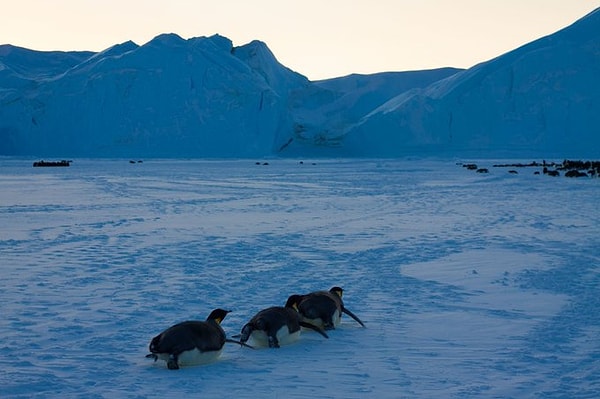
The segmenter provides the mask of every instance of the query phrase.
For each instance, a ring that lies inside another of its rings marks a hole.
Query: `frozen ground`
[[[522,168],[516,176],[491,166],[495,161],[477,161],[491,172],[485,176],[455,165],[455,161],[409,160],[385,161],[366,160],[316,161],[269,160],[270,165],[255,165],[253,160],[217,161],[153,161],[131,164],[126,160],[77,160],[68,168],[31,168],[32,160],[0,159],[0,304],[0,389],[2,398],[162,398],[167,397],[308,398],[596,398],[600,389],[600,180],[533,175],[533,168]],[[228,344],[219,362],[173,371],[144,357],[151,338],[170,325],[186,319],[204,319],[215,306],[234,310],[221,325],[233,336],[258,309],[283,304],[289,294],[343,286],[346,305],[366,323],[365,329],[346,316],[327,341],[314,332],[305,332],[298,343],[275,350],[252,350]]]

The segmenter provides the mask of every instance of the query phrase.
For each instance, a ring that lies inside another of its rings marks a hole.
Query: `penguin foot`
[[[179,369],[178,360],[176,356],[174,355],[170,355],[168,361],[167,360],[167,365],[168,369],[172,370],[176,370]]]
[[[276,337],[270,336],[268,338],[268,343],[270,348],[280,348],[280,346]]]

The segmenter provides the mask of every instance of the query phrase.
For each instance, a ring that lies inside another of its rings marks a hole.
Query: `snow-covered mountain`
[[[50,77],[44,70],[40,78],[29,79],[28,86],[14,79],[2,84],[0,115],[1,154],[24,154],[78,156],[179,156],[183,157],[206,156],[251,156],[268,153],[272,148],[276,134],[288,120],[278,89],[285,86],[292,88],[308,83],[306,79],[290,71],[271,75],[273,85],[257,70],[264,61],[271,69],[277,63],[263,44],[256,42],[248,44],[239,58],[234,55],[231,41],[221,36],[184,40],[175,34],[164,34],[141,46],[127,42],[92,56],[75,65],[64,62],[62,69]],[[7,75],[28,78],[14,69],[14,63],[2,60]],[[4,46],[4,53],[22,50]]]
[[[394,156],[421,153],[504,155],[536,154],[576,157],[600,155],[600,48],[600,11],[596,10],[567,28],[465,71],[449,68],[435,70],[358,75],[313,82],[280,64],[264,42],[257,41],[235,48],[230,40],[218,35],[185,40],[174,34],[163,34],[141,46],[129,41],[99,52],[40,52],[7,45],[0,46],[0,155],[30,155],[46,157],[236,157],[295,156]]]
[[[600,8],[591,13],[574,24],[554,34],[530,43],[508,53],[437,82],[424,89],[407,91],[392,99],[363,118],[360,123],[347,130],[345,140],[346,149],[352,154],[385,156],[422,151],[451,154],[462,153],[507,155],[596,156],[600,155],[600,28]]]

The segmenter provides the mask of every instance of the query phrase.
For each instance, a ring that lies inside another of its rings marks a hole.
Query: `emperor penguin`
[[[168,369],[174,370],[184,366],[203,364],[214,361],[221,355],[225,342],[231,342],[250,347],[250,346],[235,340],[228,339],[220,324],[230,311],[221,309],[215,309],[209,315],[205,321],[186,321],[173,325],[156,336],[151,341],[149,347],[150,354],[145,357],[156,360],[160,359],[166,361]]]
[[[326,330],[335,329],[341,322],[342,313],[347,314],[365,328],[364,323],[354,314],[350,310],[345,307],[342,298],[344,290],[340,287],[336,286],[327,291],[317,291],[302,295],[293,295],[288,298],[288,305],[295,304],[301,317],[301,320]]]
[[[252,317],[250,321],[241,329],[240,342],[245,343],[251,336],[254,343],[260,346],[274,348],[278,348],[282,345],[290,344],[298,340],[302,326],[316,331],[326,338],[329,336],[319,327],[303,322],[296,309],[292,307],[273,306],[262,310]]]

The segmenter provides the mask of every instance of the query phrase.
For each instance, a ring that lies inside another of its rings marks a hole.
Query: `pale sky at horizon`
[[[467,68],[500,55],[524,44],[562,29],[600,6],[600,0],[323,0],[288,0],[171,0],[167,2],[147,0],[19,0],[1,6],[0,44],[10,44],[37,50],[85,50],[100,51],[116,44],[131,40],[141,45],[162,33],[175,33],[185,38],[220,34],[232,40],[236,47],[256,39],[264,41],[281,63],[313,80],[342,76],[353,73],[418,70],[449,66]]]

